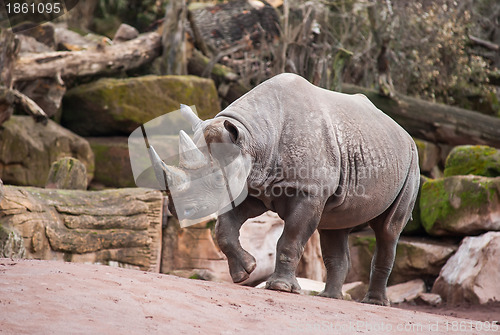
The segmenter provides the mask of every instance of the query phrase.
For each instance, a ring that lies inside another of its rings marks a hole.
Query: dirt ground
[[[475,321],[399,308],[375,306],[352,302],[278,292],[229,284],[208,282],[180,278],[172,276],[103,266],[45,261],[0,259],[0,334],[11,334],[205,334],[366,334],[408,333],[425,334],[469,334],[492,333],[486,329],[490,316],[482,317]],[[464,314],[456,313],[461,317],[473,315],[464,310]],[[494,315],[499,316],[497,308]]]

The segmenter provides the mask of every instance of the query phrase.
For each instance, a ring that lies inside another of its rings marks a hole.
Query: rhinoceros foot
[[[295,277],[289,278],[283,278],[285,277],[279,278],[274,276],[274,275],[267,281],[266,285],[266,289],[295,293],[299,293],[301,289],[300,285]]]
[[[256,262],[255,258],[246,251],[242,250],[242,253],[236,257],[232,257],[228,256],[228,261],[230,272],[231,277],[234,283],[240,283],[244,281],[249,278],[250,274],[255,270],[256,266]]]
[[[324,290],[318,294],[318,296],[327,298],[338,299],[343,299],[342,293],[334,293]]]
[[[366,303],[375,305],[386,306],[390,306],[390,301],[386,298],[371,298],[367,296],[365,296],[365,297],[362,301],[362,303]]]

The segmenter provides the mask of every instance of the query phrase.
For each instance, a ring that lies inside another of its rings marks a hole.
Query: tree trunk
[[[162,74],[171,75],[185,75],[187,72],[187,67],[185,35],[185,29],[187,21],[187,9],[185,0],[170,0],[166,9],[165,20],[163,28],[162,45],[163,43],[163,58],[161,68]]]
[[[373,103],[407,130],[412,136],[436,143],[444,143],[452,145],[473,144],[488,145],[493,147],[500,148],[500,118],[493,117],[467,110],[442,104],[434,103],[398,94],[392,99],[380,95],[374,90],[347,84],[343,84],[343,92],[348,94],[361,93],[367,96]]]
[[[151,62],[155,58],[159,56],[161,51],[161,36],[155,32],[152,32],[141,35],[137,38],[129,41],[109,46],[100,46],[94,50],[63,52],[51,52],[25,55],[20,57],[15,64],[13,72],[14,81],[28,81],[40,78],[60,78],[64,79],[102,74],[116,73],[120,71],[132,69]]]
[[[4,197],[0,203],[0,227],[22,237],[24,243],[25,257],[39,259],[58,259],[67,261],[111,264],[117,263],[123,266],[149,271],[159,272],[161,248],[162,205],[163,199],[161,192],[143,189],[114,189],[96,192],[73,190],[61,190],[26,187],[4,186]]]

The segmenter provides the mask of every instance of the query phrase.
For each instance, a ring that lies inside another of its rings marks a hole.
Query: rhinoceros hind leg
[[[343,299],[342,290],[342,286],[347,275],[350,260],[349,259],[348,234],[351,228],[346,229],[334,230],[319,230],[322,254],[323,259],[327,272],[326,285],[324,291],[320,292],[319,296],[338,299]]]
[[[386,295],[386,290],[388,279],[393,267],[395,256],[397,243],[401,232],[409,219],[415,202],[419,184],[419,174],[418,167],[411,169],[403,186],[399,194],[391,206],[383,213],[369,222],[370,226],[374,230],[376,239],[376,246],[371,265],[370,280],[368,291],[365,296],[362,302],[379,305],[391,305]]]

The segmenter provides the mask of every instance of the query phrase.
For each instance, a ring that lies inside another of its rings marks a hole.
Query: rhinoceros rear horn
[[[180,153],[179,162],[179,166],[183,168],[190,169],[197,169],[202,167],[208,163],[208,161],[204,154],[197,148],[195,144],[191,139],[185,132],[181,130],[179,134],[179,155]]]
[[[202,121],[193,111],[189,106],[182,104],[181,103],[180,108],[182,116],[188,120],[191,124],[193,132],[194,131],[201,125]]]

